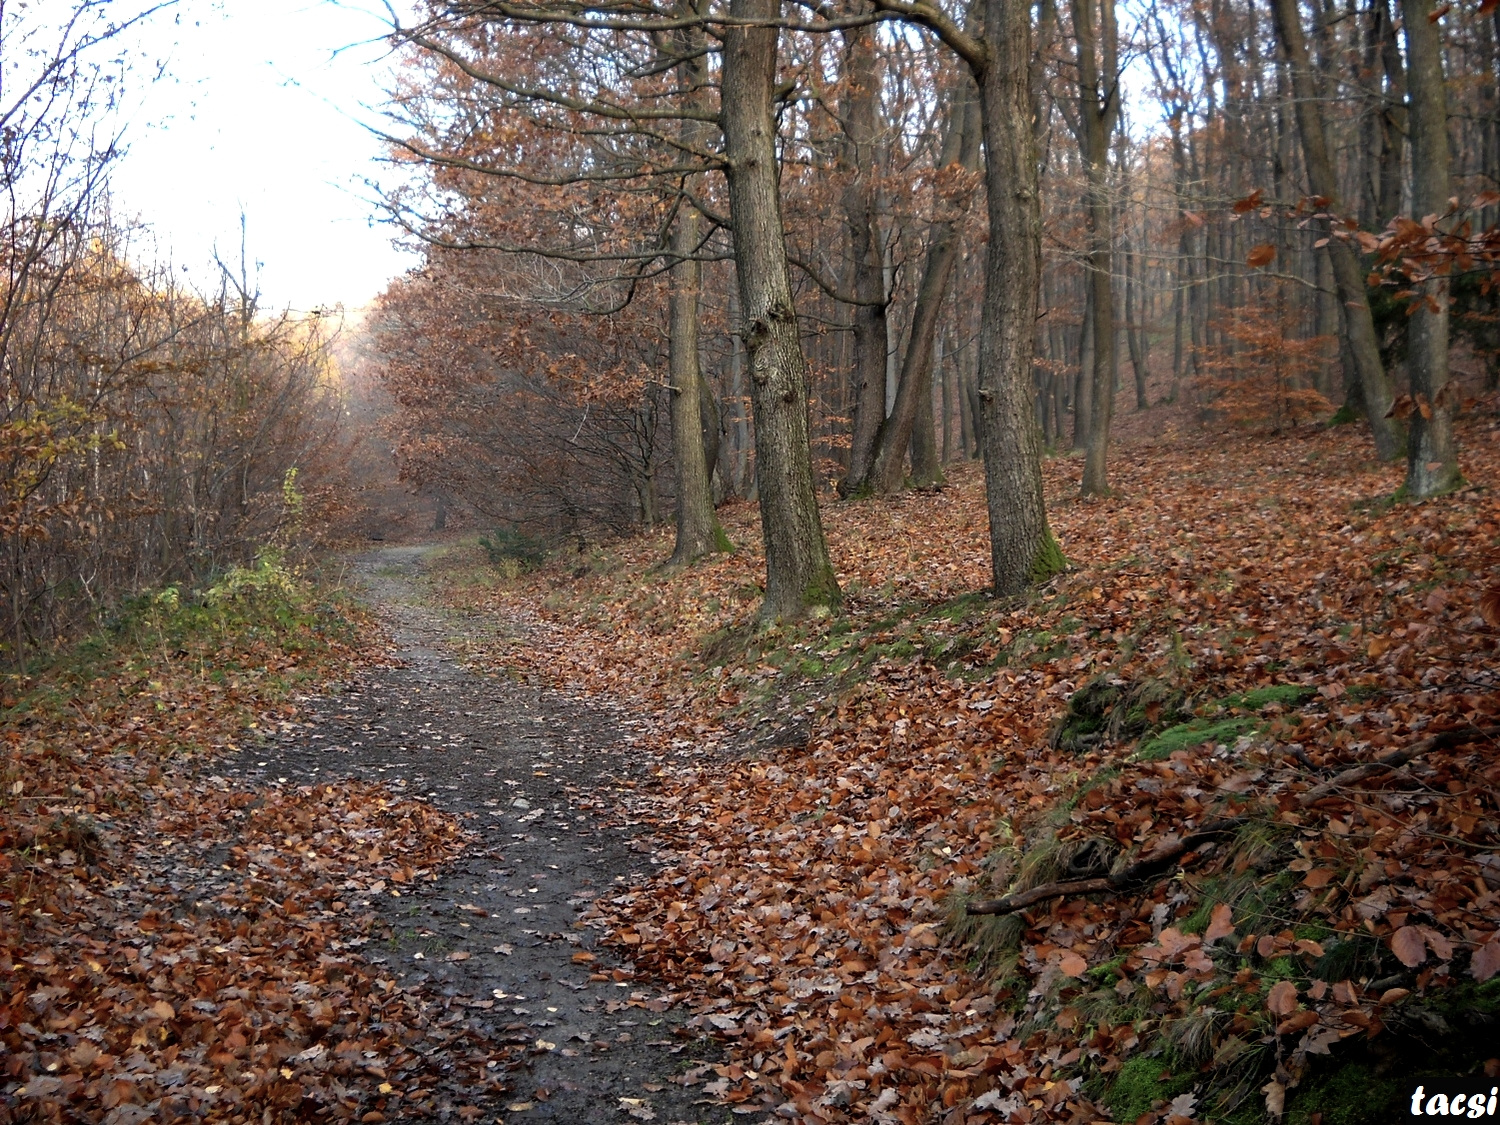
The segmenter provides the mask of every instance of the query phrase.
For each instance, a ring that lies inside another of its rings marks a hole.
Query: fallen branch
[[[1003,915],[1022,910],[1036,903],[1056,898],[1122,891],[1155,878],[1172,867],[1199,845],[1242,824],[1245,818],[1227,818],[1211,822],[1184,838],[1163,843],[1142,859],[1111,875],[1042,885],[1001,898],[972,902],[965,908],[968,915]],[[1472,728],[1442,731],[1408,747],[1390,752],[1375,760],[1345,770],[1301,795],[1298,806],[1307,807],[1326,797],[1335,790],[1349,786],[1384,771],[1398,768],[1432,751],[1500,735],[1500,727]]]
[[[1356,784],[1365,779],[1387,770],[1397,769],[1415,759],[1432,751],[1486,738],[1500,737],[1500,727],[1472,728],[1445,731],[1422,740],[1409,747],[1390,752],[1373,761],[1352,767],[1310,789],[1299,798],[1299,806],[1305,808],[1326,797],[1335,790]]]
[[[1012,913],[1042,901],[1055,898],[1098,893],[1117,892],[1154,878],[1177,864],[1186,855],[1201,845],[1240,826],[1246,819],[1237,817],[1212,821],[1182,839],[1164,841],[1145,857],[1113,874],[1094,878],[1045,884],[997,899],[976,901],[967,905],[966,910],[969,915],[1002,915]]]

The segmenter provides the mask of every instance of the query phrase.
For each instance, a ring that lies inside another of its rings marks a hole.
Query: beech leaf
[[[1266,1002],[1266,1007],[1273,1015],[1286,1016],[1295,1010],[1298,1002],[1298,990],[1295,984],[1289,981],[1280,981],[1273,985],[1267,995]]]
[[[1475,951],[1470,964],[1470,973],[1478,982],[1484,982],[1495,976],[1500,970],[1500,933]]]
[[[1390,948],[1401,963],[1409,968],[1413,968],[1423,963],[1427,955],[1427,946],[1421,931],[1415,926],[1406,925],[1396,930],[1390,937]]]

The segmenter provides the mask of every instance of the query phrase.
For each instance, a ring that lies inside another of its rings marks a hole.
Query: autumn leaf
[[[1500,628],[1500,584],[1494,584],[1487,587],[1481,596],[1479,605],[1481,616],[1486,623],[1493,627]]]
[[[1087,961],[1076,953],[1070,951],[1064,954],[1058,963],[1060,971],[1065,975],[1071,977],[1081,977],[1087,969]]]
[[[1227,903],[1217,903],[1211,913],[1210,922],[1204,934],[1204,944],[1211,944],[1222,938],[1231,937],[1234,932],[1232,920],[1232,907]]]
[[[1475,951],[1470,964],[1470,973],[1478,982],[1484,982],[1495,976],[1500,970],[1500,934],[1497,934]]]
[[[1277,1036],[1294,1034],[1314,1025],[1321,1021],[1317,1010],[1305,1009],[1294,1013],[1277,1025],[1276,1032]]]
[[[1289,981],[1279,981],[1270,988],[1266,1000],[1266,1007],[1273,1015],[1286,1016],[1296,1009],[1298,998],[1298,990],[1295,984]]]
[[[1410,968],[1420,965],[1427,957],[1426,943],[1421,931],[1416,926],[1406,925],[1396,930],[1390,937],[1390,948],[1402,964]]]
[[[1252,248],[1247,256],[1246,263],[1250,268],[1261,268],[1268,265],[1275,260],[1277,251],[1275,245],[1270,243],[1261,243]]]

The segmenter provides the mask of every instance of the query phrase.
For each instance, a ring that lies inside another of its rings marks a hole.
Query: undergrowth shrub
[[[490,536],[480,536],[479,543],[490,561],[510,578],[540,567],[546,559],[548,548],[544,540],[526,533],[513,526],[502,526],[495,529]]]

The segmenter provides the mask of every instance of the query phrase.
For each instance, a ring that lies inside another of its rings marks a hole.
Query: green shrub
[[[535,569],[544,563],[547,553],[547,544],[543,540],[525,533],[513,526],[507,527],[501,526],[486,537],[480,537],[479,543],[486,553],[491,563],[510,573],[519,573]]]

